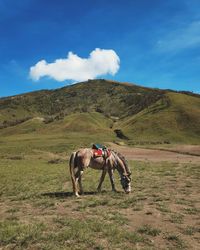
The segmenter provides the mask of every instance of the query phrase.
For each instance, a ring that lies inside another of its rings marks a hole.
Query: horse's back
[[[79,163],[82,167],[82,168],[86,168],[89,167],[94,169],[101,170],[105,168],[107,164],[107,162],[104,157],[99,156],[101,157],[95,157],[91,148],[82,148],[77,151],[76,156]]]

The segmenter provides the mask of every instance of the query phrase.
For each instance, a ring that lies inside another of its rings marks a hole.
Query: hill
[[[48,90],[39,91],[0,99],[0,110],[1,114],[0,119],[1,125],[6,124],[12,121],[27,119],[37,116],[41,116],[47,118],[53,118],[58,119],[70,114],[80,112],[91,112],[96,111],[107,116],[115,116],[120,117],[134,114],[158,100],[162,97],[164,91],[150,89],[130,84],[125,84],[103,80],[89,80],[89,81],[50,91]]]
[[[86,133],[90,136],[105,138],[104,141],[120,139],[128,141],[129,144],[144,142],[157,143],[170,142],[199,143],[200,139],[200,130],[198,124],[200,124],[200,100],[199,95],[188,92],[179,92],[147,88],[132,84],[109,81],[101,79],[97,80],[91,80],[73,85],[54,90],[43,90],[0,99],[0,135],[5,136],[17,134],[60,134],[71,133],[82,134]]]
[[[135,115],[128,117],[120,121],[116,124],[116,128],[120,128],[126,135],[133,142],[137,143],[141,141],[145,143],[151,142],[156,144],[162,141],[166,143],[174,142],[177,143],[190,143],[199,144],[200,140],[200,99],[192,96],[179,93],[166,92],[165,97],[155,102],[155,103],[144,109]]]

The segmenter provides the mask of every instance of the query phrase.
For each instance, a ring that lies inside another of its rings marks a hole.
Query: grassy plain
[[[129,162],[132,172],[132,193],[128,196],[122,192],[117,173],[115,175],[118,193],[111,192],[110,184],[107,176],[104,184],[102,193],[96,193],[96,189],[100,172],[89,169],[84,173],[83,182],[85,193],[80,199],[73,197],[68,167],[68,159],[70,152],[78,147],[81,141],[81,146],[89,146],[91,142],[99,139],[86,132],[81,136],[74,131],[69,136],[61,134],[43,135],[35,133],[20,134],[12,136],[7,135],[2,136],[0,142],[0,249],[93,249],[97,250],[104,249],[200,249],[200,215],[199,211],[200,205],[199,196],[200,184],[199,180],[200,174],[199,166],[190,164],[138,162],[134,161]],[[113,138],[104,133],[101,134],[102,141]]]

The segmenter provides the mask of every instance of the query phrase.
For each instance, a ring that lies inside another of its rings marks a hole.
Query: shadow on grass
[[[73,196],[75,197],[73,192],[49,192],[48,193],[44,193],[40,194],[43,196],[47,196],[53,198],[60,198],[73,197]],[[85,192],[80,196],[84,196],[87,195],[87,196],[91,195],[95,195],[99,194],[96,190],[96,192],[94,191],[90,191],[92,192]]]

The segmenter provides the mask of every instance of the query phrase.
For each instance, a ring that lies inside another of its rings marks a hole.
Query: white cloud
[[[196,46],[200,46],[200,21],[196,21],[192,22],[186,26],[172,31],[168,33],[165,37],[157,42],[157,49],[162,52],[176,52],[180,51],[184,49],[191,48]]]
[[[47,76],[56,80],[57,81],[73,80],[74,81],[82,81],[95,78],[101,75],[109,74],[113,75],[116,74],[119,69],[120,60],[118,56],[114,50],[107,50],[97,48],[91,52],[88,58],[82,58],[72,52],[69,52],[67,58],[55,60],[53,63],[48,63],[44,60],[40,61],[30,68],[30,73],[29,71],[30,77],[34,80],[38,80],[42,77]]]

